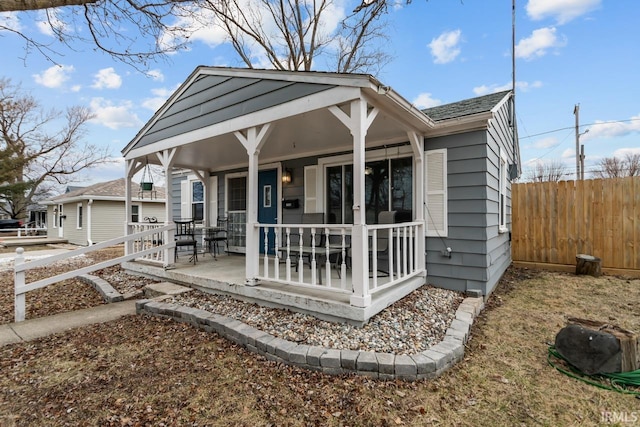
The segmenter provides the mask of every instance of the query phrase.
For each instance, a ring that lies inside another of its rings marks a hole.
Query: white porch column
[[[343,124],[348,127],[353,138],[353,197],[354,203],[353,207],[354,223],[352,234],[352,269],[353,293],[350,299],[350,304],[359,307],[366,307],[371,305],[371,296],[369,292],[369,251],[368,232],[366,222],[365,191],[365,145],[367,130],[380,110],[373,108],[369,113],[367,102],[363,99],[358,99],[351,102],[349,115],[336,106],[328,108]]]
[[[260,231],[258,227],[258,182],[259,154],[262,147],[266,141],[272,128],[271,122],[259,127],[253,127],[246,130],[246,134],[241,132],[234,132],[235,137],[240,141],[247,151],[248,156],[247,197],[246,251],[245,262],[246,285],[251,286],[257,285],[257,278],[259,274],[259,269],[260,255],[259,251],[260,239]]]
[[[131,159],[125,161],[125,206],[124,229],[124,236],[128,236],[130,233],[129,222],[131,215],[132,204],[131,183],[131,178],[143,168],[143,163],[136,159]],[[133,242],[127,242],[124,248],[126,256],[133,252]]]
[[[426,261],[425,242],[426,236],[424,222],[424,210],[425,206],[424,201],[425,192],[424,183],[425,160],[424,147],[424,137],[410,130],[407,134],[412,148],[414,160],[414,172],[415,176],[414,191],[415,202],[414,217],[414,221],[424,223],[420,228],[422,232],[416,237],[416,269],[423,271],[423,276],[426,276]]]
[[[156,153],[159,160],[163,168],[165,179],[165,225],[169,225],[173,222],[172,197],[172,170],[177,148],[173,148]],[[174,258],[174,251],[176,250],[174,247],[173,251],[166,249],[163,255],[163,263],[164,267],[169,266]],[[174,241],[174,231],[168,231],[164,233],[163,239],[165,244]]]

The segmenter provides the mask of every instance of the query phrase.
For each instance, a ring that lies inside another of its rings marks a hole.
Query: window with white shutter
[[[306,166],[304,169],[304,213],[314,213],[318,212],[317,193],[317,186],[318,182],[317,177],[317,173],[318,167],[315,165],[311,166]]]
[[[439,149],[426,151],[425,171],[426,209],[425,216],[427,236],[440,237],[446,237],[448,233],[447,185],[447,149]]]

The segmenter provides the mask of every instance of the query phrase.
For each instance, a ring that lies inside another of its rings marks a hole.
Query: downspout
[[[89,199],[87,206],[87,238],[88,246],[94,245],[91,237],[92,235],[92,209],[93,199]]]

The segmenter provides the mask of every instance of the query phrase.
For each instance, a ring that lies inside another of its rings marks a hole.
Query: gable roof
[[[491,94],[455,102],[434,107],[422,110],[432,119],[437,122],[439,121],[458,118],[492,111],[511,91],[502,91]]]
[[[429,130],[434,124],[425,114],[390,88],[383,85],[371,75],[307,71],[269,70],[200,66],[187,78],[122,151],[125,158],[145,156],[153,152],[155,143],[162,142],[163,146],[179,146],[227,135],[233,136],[233,132],[322,110],[331,105],[338,105],[359,98],[363,92],[372,97],[377,104],[409,127],[421,131]],[[299,118],[291,120],[286,126],[300,122]],[[287,108],[277,108],[286,104]]]
[[[85,187],[80,187],[61,195],[54,197],[47,202],[48,204],[55,203],[67,203],[77,201],[93,199],[102,200],[124,201],[125,195],[125,179],[122,178],[114,180],[100,183]],[[165,191],[164,187],[159,187],[154,185],[156,196],[153,200],[144,198],[145,201],[164,202],[165,196]],[[140,185],[132,181],[130,184],[130,193],[134,199],[137,198],[140,187]]]

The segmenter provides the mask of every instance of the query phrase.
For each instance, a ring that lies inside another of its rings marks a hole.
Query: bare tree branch
[[[616,178],[632,176],[640,176],[640,153],[626,153],[622,158],[616,157],[612,157],[601,159],[597,166],[599,168],[593,171],[593,176],[596,178]]]
[[[25,42],[26,55],[35,50],[53,63],[57,63],[57,58],[63,55],[54,45],[55,40],[73,50],[79,50],[83,45],[100,50],[110,55],[115,59],[128,64],[139,70],[144,71],[150,61],[167,58],[167,54],[184,49],[190,34],[186,29],[177,27],[171,25],[176,15],[178,6],[185,4],[193,4],[195,0],[162,0],[153,2],[142,0],[55,0],[51,1],[33,0],[17,1],[0,1],[0,12],[17,11],[17,17],[27,17],[32,10],[44,10],[44,15],[54,40],[42,35],[34,36],[22,31],[19,27],[13,28],[7,25],[0,26],[0,31],[15,34]],[[171,34],[172,44],[161,43],[166,34]],[[137,32],[122,31],[123,27],[137,28]]]
[[[530,169],[525,176],[525,181],[536,182],[558,182],[566,175],[566,166],[560,161],[555,160],[547,163],[540,162],[536,164],[534,168]]]
[[[93,166],[109,162],[110,157],[107,149],[84,143],[82,139],[85,135],[85,125],[93,116],[86,107],[69,107],[64,113],[54,110],[45,111],[33,97],[22,92],[20,86],[13,85],[9,79],[1,78],[0,83],[0,163],[11,165],[11,170],[4,171],[0,185],[0,197],[7,202],[0,205],[0,210],[14,218],[23,217],[36,196],[48,188],[51,182],[62,184],[69,182],[80,172]],[[58,131],[50,131],[58,120],[63,120],[64,124]]]

